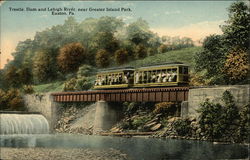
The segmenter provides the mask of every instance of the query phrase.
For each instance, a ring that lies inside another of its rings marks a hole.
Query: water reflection
[[[79,135],[60,134],[56,135],[0,135],[0,147],[49,147],[56,148],[60,147],[71,148],[97,148],[99,149],[112,148],[120,150],[136,160],[155,160],[178,159],[191,159],[195,160],[206,159],[206,160],[213,159],[248,159],[248,146],[238,145],[234,144],[228,145],[215,145],[208,142],[194,141],[180,140],[170,139],[162,140],[164,139],[141,138],[137,137],[131,138],[111,137],[95,136]]]

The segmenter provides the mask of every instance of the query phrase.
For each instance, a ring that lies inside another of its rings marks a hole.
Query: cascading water
[[[49,124],[45,117],[43,115],[37,114],[7,114],[3,113],[5,114],[0,114],[0,134],[48,134],[49,132]]]

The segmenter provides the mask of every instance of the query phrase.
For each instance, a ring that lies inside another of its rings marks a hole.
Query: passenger
[[[139,73],[140,72],[136,72],[135,75],[135,83],[138,84],[139,82],[139,76],[140,78]]]
[[[122,80],[122,75],[121,72],[118,76],[118,84],[122,84],[123,83]]]
[[[160,71],[157,76],[157,83],[161,83],[162,81],[162,72]]]
[[[170,70],[169,72],[168,70],[166,75],[167,81],[169,81],[170,83],[171,74]]]
[[[145,72],[147,71],[143,72],[143,83],[147,83],[147,72]]]
[[[162,82],[167,82],[168,80],[167,79],[167,75],[166,77],[167,73],[166,71],[163,71],[162,76]]]
[[[176,81],[176,77],[177,75],[175,71],[170,71],[172,72],[170,77],[169,80],[171,82],[175,82]]]
[[[105,85],[105,77],[103,75],[101,78],[101,84],[104,85]]]
[[[151,82],[154,83],[156,82],[156,76],[155,72],[153,72],[151,78]]]

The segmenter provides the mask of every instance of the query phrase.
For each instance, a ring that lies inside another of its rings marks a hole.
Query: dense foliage
[[[0,89],[0,110],[5,110],[18,111],[25,110],[24,106],[24,102],[20,92],[19,90],[15,89],[11,88],[13,89],[7,90],[9,91],[4,91]]]
[[[224,139],[225,141],[240,142],[248,140],[246,135],[249,133],[249,127],[246,121],[249,121],[249,113],[245,112],[248,110],[249,112],[249,109],[245,108],[246,106],[240,111],[239,112],[239,108],[235,105],[234,98],[230,92],[229,91],[225,91],[222,97],[222,101],[225,103],[222,105],[218,103],[213,103],[208,100],[201,104],[201,108],[197,111],[200,113],[200,119],[199,123],[201,130],[207,138],[213,140],[220,139]]]
[[[203,78],[208,79],[209,84],[232,84],[241,83],[245,81],[249,72],[249,68],[247,67],[249,64],[248,60],[249,54],[249,47],[250,37],[249,39],[250,31],[250,9],[245,2],[239,1],[240,2],[235,2],[228,8],[229,14],[229,18],[226,22],[226,24],[221,27],[223,34],[221,35],[211,35],[206,38],[203,43],[203,50],[197,53],[195,57],[196,67],[195,65],[196,72],[203,72]]]
[[[0,79],[1,82],[6,82],[7,84],[6,88],[11,87],[18,87],[29,84],[39,84],[68,79],[75,77],[69,76],[78,72],[78,68],[83,65],[88,65],[94,68],[103,67],[107,67],[124,64],[132,60],[139,59],[152,55],[157,54],[160,46],[164,44],[170,48],[176,48],[170,45],[176,45],[180,48],[191,47],[193,42],[190,39],[188,43],[184,42],[184,39],[172,39],[170,44],[167,38],[161,38],[156,34],[151,31],[147,22],[141,18],[129,24],[125,24],[122,19],[114,17],[107,17],[94,18],[88,18],[80,22],[77,22],[74,17],[68,17],[62,25],[56,25],[36,33],[33,40],[29,39],[19,42],[15,50],[12,54],[14,59],[7,64],[1,73],[6,78]]]

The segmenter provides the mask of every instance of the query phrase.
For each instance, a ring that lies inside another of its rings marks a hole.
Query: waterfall
[[[39,114],[0,114],[0,134],[44,134],[49,133],[49,124],[48,122],[43,115]]]

